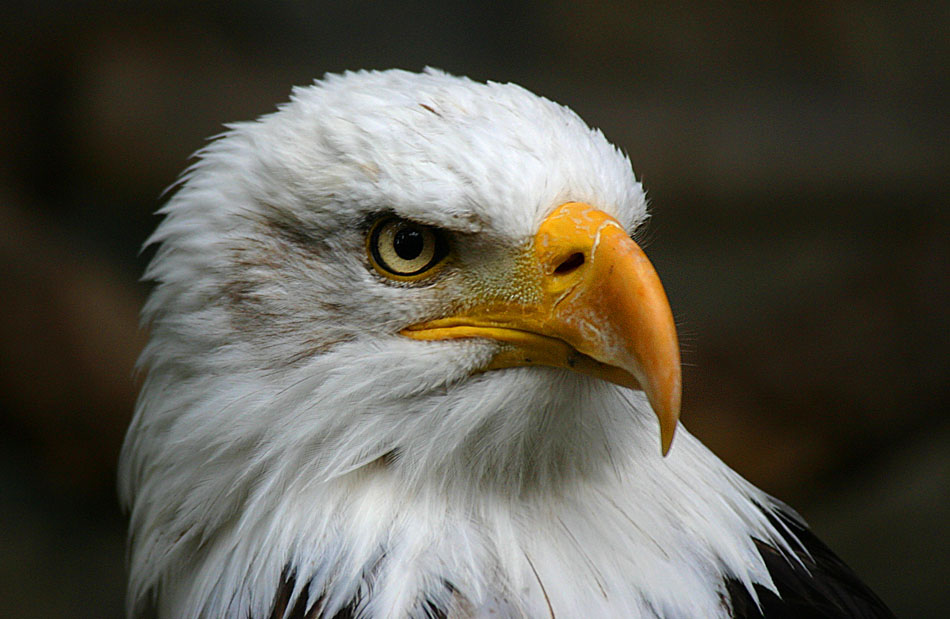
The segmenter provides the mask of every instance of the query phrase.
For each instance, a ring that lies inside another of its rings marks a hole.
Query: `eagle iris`
[[[382,218],[373,225],[367,238],[368,252],[371,264],[381,274],[392,279],[403,281],[413,281],[427,275],[442,262],[449,251],[442,232],[434,228],[392,216]]]

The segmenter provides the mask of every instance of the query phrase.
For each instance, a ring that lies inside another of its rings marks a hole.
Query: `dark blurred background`
[[[482,80],[512,81],[570,106],[630,154],[655,209],[647,249],[663,278],[684,336],[685,424],[747,478],[797,507],[815,528],[902,617],[938,617],[950,612],[950,423],[948,415],[948,237],[950,4],[946,3],[657,3],[545,1],[471,2],[140,1],[123,3],[7,0],[0,9],[0,553],[0,598],[9,617],[120,617],[124,590],[124,522],[114,492],[115,460],[137,389],[132,367],[145,338],[136,316],[149,287],[137,280],[150,254],[138,251],[158,219],[152,214],[190,155],[228,121],[254,118],[287,99],[290,87],[342,69],[434,66]]]

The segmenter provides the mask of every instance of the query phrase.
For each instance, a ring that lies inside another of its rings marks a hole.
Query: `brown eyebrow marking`
[[[429,105],[420,102],[419,106],[437,116],[441,118],[443,116],[442,115]]]

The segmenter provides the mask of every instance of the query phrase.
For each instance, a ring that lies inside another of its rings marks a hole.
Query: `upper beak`
[[[659,422],[662,454],[668,453],[680,413],[681,377],[678,342],[673,318],[662,284],[647,257],[613,217],[585,203],[567,203],[559,207],[543,221],[534,239],[526,268],[516,269],[507,286],[521,290],[519,294],[489,294],[460,313],[409,327],[401,333],[414,339],[433,340],[474,337],[491,339],[505,343],[485,370],[528,365],[547,365],[567,368],[645,392]]]

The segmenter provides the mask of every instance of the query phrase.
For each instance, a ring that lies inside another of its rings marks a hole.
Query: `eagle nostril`
[[[584,264],[585,260],[584,253],[576,252],[567,257],[554,271],[555,274],[561,275],[569,273],[575,270]]]

